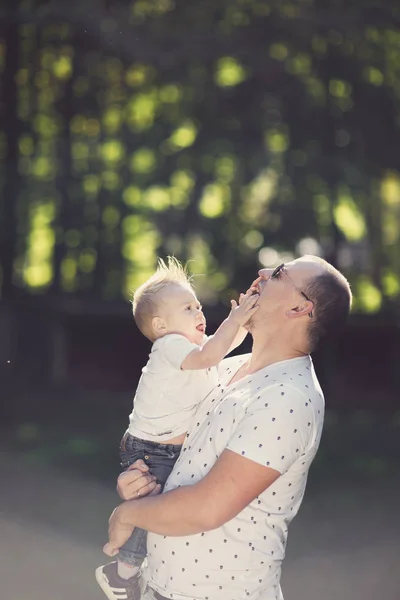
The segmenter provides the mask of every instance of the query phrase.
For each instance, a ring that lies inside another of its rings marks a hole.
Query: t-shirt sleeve
[[[196,344],[191,342],[184,336],[177,334],[168,334],[161,339],[160,349],[163,353],[167,361],[176,369],[180,369],[184,359],[194,350],[196,350],[200,347]]]
[[[287,385],[281,384],[272,388],[268,388],[246,407],[244,416],[227,444],[228,449],[260,464],[278,471],[283,475],[306,450],[311,440],[313,433],[314,416],[309,400],[297,389]]]

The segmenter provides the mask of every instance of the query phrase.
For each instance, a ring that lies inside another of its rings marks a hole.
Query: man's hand
[[[109,541],[104,545],[103,552],[110,557],[117,555],[118,554],[120,547],[124,545],[131,535],[134,528],[132,525],[124,523],[122,519],[123,504],[114,510],[109,519],[109,526],[108,531]]]
[[[239,300],[239,305],[235,300],[231,300],[231,312],[228,318],[234,320],[240,327],[244,326],[247,322],[259,308],[257,304],[259,296],[250,288],[245,294],[241,294]]]
[[[121,498],[126,501],[139,498],[148,495],[158,495],[161,491],[161,485],[157,483],[156,477],[150,474],[148,466],[141,460],[137,460],[124,472],[118,477],[117,484],[117,490]],[[114,556],[119,553],[119,549],[128,540],[134,529],[133,525],[125,521],[123,517],[127,504],[123,503],[113,511],[109,519],[109,525],[108,532],[109,540],[102,550],[109,556]],[[130,515],[132,514],[133,506],[130,501],[129,511]]]
[[[151,493],[153,495],[160,493],[162,487],[157,482],[156,477],[150,474],[148,466],[141,460],[138,460],[130,466],[128,470],[120,474],[117,481],[117,491],[122,500],[130,500],[145,496]]]

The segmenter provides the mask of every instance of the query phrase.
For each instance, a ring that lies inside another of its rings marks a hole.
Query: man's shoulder
[[[323,394],[317,378],[314,371],[312,362],[310,357],[285,361],[270,366],[257,372],[252,379],[252,387],[257,390],[257,397],[264,398],[268,396],[272,398],[276,397],[280,403],[294,399],[302,399],[306,402],[315,400],[317,404],[324,403]]]
[[[245,362],[249,359],[251,355],[249,352],[245,354],[241,354],[225,358],[220,362],[218,369],[220,374],[230,371],[233,373],[235,369],[237,369]]]

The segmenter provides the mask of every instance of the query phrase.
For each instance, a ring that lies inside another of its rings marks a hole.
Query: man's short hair
[[[167,256],[167,264],[163,259],[158,259],[158,266],[156,272],[134,292],[132,303],[132,308],[135,321],[139,329],[143,335],[153,342],[155,341],[152,328],[152,318],[157,315],[157,311],[160,305],[162,294],[169,286],[176,285],[184,286],[193,290],[191,279],[186,269],[175,257]]]
[[[345,325],[350,311],[352,302],[352,294],[349,283],[345,277],[334,267],[322,259],[314,257],[315,261],[320,263],[324,268],[324,272],[312,278],[304,287],[304,291],[308,298],[314,302],[313,318],[310,322],[308,331],[310,344],[310,351],[312,352],[316,349],[320,342],[326,338],[332,338],[337,336]]]

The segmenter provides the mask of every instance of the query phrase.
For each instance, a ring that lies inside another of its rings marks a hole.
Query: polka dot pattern
[[[321,434],[324,409],[323,397],[314,373],[310,357],[275,364],[229,386],[229,382],[246,357],[234,357],[221,363],[219,384],[199,408],[181,454],[169,479],[165,489],[170,490],[182,485],[192,485],[205,476],[225,449],[235,452],[243,459],[252,460],[266,467],[278,470],[282,475],[233,519],[218,529],[184,537],[168,537],[148,534],[148,563],[146,575],[151,585],[164,596],[173,600],[184,598],[219,600],[282,600],[280,588],[281,562],[285,553],[288,525],[299,509],[305,489],[308,470],[317,450]]]

